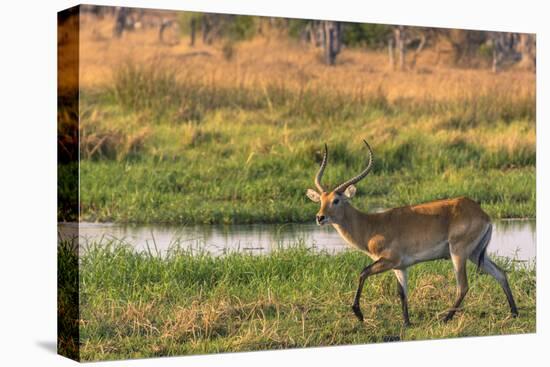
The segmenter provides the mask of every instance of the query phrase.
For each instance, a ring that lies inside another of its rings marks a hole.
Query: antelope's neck
[[[335,223],[332,224],[340,235],[348,244],[361,250],[367,251],[368,235],[368,227],[367,215],[348,204],[344,209],[344,215],[341,222],[337,224]]]

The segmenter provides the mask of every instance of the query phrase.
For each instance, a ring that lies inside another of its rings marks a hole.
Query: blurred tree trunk
[[[388,39],[388,52],[390,69],[395,70],[396,66],[396,53],[397,55],[397,63],[399,70],[413,69],[416,65],[418,56],[423,50],[427,40],[427,29],[412,27],[408,28],[404,26],[395,26],[391,35]],[[408,65],[406,59],[408,49],[413,49],[412,59]]]
[[[501,39],[501,35],[494,35],[492,40],[493,44],[492,53],[492,71],[495,73],[499,71],[499,69],[501,62],[502,55],[501,44],[502,43]]]
[[[397,53],[397,63],[399,70],[405,70],[406,66],[407,48],[408,43],[406,31],[404,26],[401,25],[394,27],[391,37],[388,40],[388,51],[390,67],[393,70],[395,70],[395,66],[396,60],[395,54]]]
[[[394,44],[395,40],[393,36],[388,39],[388,44],[389,62],[389,66],[391,70],[394,70],[395,68],[394,47]]]
[[[190,21],[190,46],[194,46],[195,45],[196,31],[196,18],[192,17]]]
[[[520,35],[514,33],[504,32],[492,32],[491,36],[493,47],[493,59],[492,70],[496,73],[505,65],[510,65],[521,60],[522,54],[518,50]]]
[[[395,49],[398,54],[398,64],[399,70],[404,70],[405,68],[406,49],[405,44],[405,31],[404,26],[401,25],[394,28],[394,35]],[[392,54],[392,63],[394,63],[393,58]]]
[[[519,40],[517,48],[521,56],[518,66],[529,70],[536,71],[536,38],[535,34],[524,34],[519,34]]]
[[[451,29],[446,34],[448,39],[452,46],[453,52],[453,62],[455,66],[471,67],[475,62],[477,53],[481,45],[488,41],[488,32],[455,29]]]
[[[202,18],[201,26],[202,30],[202,40],[203,44],[211,44],[212,42],[212,38],[210,32],[211,34],[212,26],[210,20],[210,15],[208,14],[204,14]]]
[[[161,23],[159,29],[159,42],[162,43],[164,42],[164,30],[172,24],[167,20],[163,18],[160,23]]]
[[[341,23],[332,21],[322,21],[321,25],[323,37],[324,58],[326,65],[334,65],[337,57],[341,50],[341,37],[342,39],[341,30]]]
[[[319,47],[322,42],[320,34],[320,29],[319,22],[315,20],[311,20],[313,21],[309,21],[305,27],[301,37],[303,42],[311,44],[315,47]]]
[[[418,44],[413,54],[411,64],[411,68],[415,68],[416,66],[417,58],[418,56],[422,51],[424,47],[426,42],[426,38],[425,34],[422,33],[419,35]]]
[[[113,31],[113,35],[117,38],[120,38],[122,35],[125,28],[127,22],[127,18],[129,11],[129,9],[124,7],[119,7],[116,9],[115,24]]]

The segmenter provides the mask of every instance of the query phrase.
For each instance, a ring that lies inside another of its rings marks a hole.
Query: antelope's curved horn
[[[317,174],[315,178],[315,185],[321,194],[325,191],[324,187],[321,185],[321,181],[324,171],[325,170],[328,158],[328,148],[326,142],[325,145],[325,149],[323,159],[321,163],[321,165]]]
[[[368,174],[372,168],[373,164],[373,153],[371,148],[367,142],[366,140],[363,140],[369,152],[369,161],[367,167],[360,173],[356,176],[341,184],[333,190],[336,192],[340,192],[340,193],[344,192],[347,188],[349,186],[356,183],[368,175]]]

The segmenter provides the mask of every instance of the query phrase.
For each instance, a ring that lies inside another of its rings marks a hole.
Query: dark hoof
[[[396,335],[396,336],[389,335],[387,336],[383,336],[382,338],[383,342],[394,342],[399,341],[401,340],[400,336]]]
[[[364,318],[359,306],[354,305],[353,307],[352,305],[352,309],[355,315],[361,323],[362,322],[364,321]]]
[[[512,317],[515,318],[519,317],[519,314],[517,310],[513,310],[511,313]]]
[[[404,321],[403,326],[407,328],[411,326],[411,324],[409,320],[405,320],[407,321]]]
[[[445,323],[449,322],[453,317],[454,315],[454,313],[450,313],[448,314],[447,314],[443,320],[444,324]]]

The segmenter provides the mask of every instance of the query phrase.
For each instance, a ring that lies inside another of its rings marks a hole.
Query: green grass
[[[58,333],[57,348],[60,354],[73,359],[79,359],[79,326],[78,322],[79,318],[79,275],[78,252],[75,246],[67,241],[61,241],[58,245],[57,274],[58,278],[57,301],[57,325]]]
[[[366,138],[374,149],[375,166],[371,175],[359,184],[355,205],[366,210],[411,204],[452,196],[468,196],[477,201],[495,218],[518,217],[535,217],[535,96],[527,93],[518,96],[501,89],[477,91],[450,100],[425,97],[390,101],[382,87],[375,92],[349,94],[306,88],[296,90],[279,83],[253,86],[216,84],[164,67],[153,68],[129,64],[114,71],[114,87],[82,91],[80,101],[80,136],[81,140],[80,195],[81,220],[91,221],[197,223],[235,223],[311,221],[317,208],[305,198],[305,190],[311,186],[321,158],[323,143],[328,142],[330,156],[325,182],[332,186],[354,175],[365,165],[366,153],[361,139]],[[70,186],[60,188],[61,198],[70,196]],[[60,213],[60,218],[71,219],[70,213]]]
[[[191,159],[187,161],[147,163],[83,162],[81,169],[81,199],[82,219],[89,221],[144,222],[163,223],[251,223],[258,222],[271,223],[312,221],[319,206],[310,202],[305,195],[305,188],[312,187],[312,179],[305,168],[296,160],[289,160],[290,164],[283,167],[282,162],[265,158],[254,167],[240,168],[236,160],[233,167],[225,160],[216,167],[215,159],[199,160]],[[492,217],[533,217],[535,212],[535,168],[524,168],[505,171],[490,169],[482,173],[472,168],[463,168],[448,174],[444,172],[434,177],[416,172],[399,172],[381,175],[374,173],[359,185],[358,197],[353,201],[357,207],[365,210],[423,202],[433,199],[466,195],[480,202]],[[338,172],[342,180],[348,171],[343,164],[331,165],[327,178]],[[311,162],[310,170],[313,175],[317,167]]]
[[[80,356],[85,361],[208,353],[382,342],[392,340],[417,340],[468,336],[535,333],[535,312],[536,284],[534,267],[515,267],[509,260],[499,259],[499,264],[507,270],[511,287],[520,311],[520,318],[511,318],[504,294],[496,282],[488,276],[477,274],[472,263],[468,269],[470,290],[460,311],[451,322],[445,324],[440,320],[455,296],[455,282],[450,261],[436,261],[411,267],[409,285],[409,303],[412,327],[403,329],[395,278],[390,272],[367,279],[362,301],[365,323],[358,323],[350,309],[357,283],[358,274],[370,261],[365,255],[353,250],[334,255],[310,250],[302,243],[261,256],[233,253],[220,257],[173,248],[165,257],[154,256],[147,252],[135,253],[128,244],[114,242],[90,245],[80,261]]]

